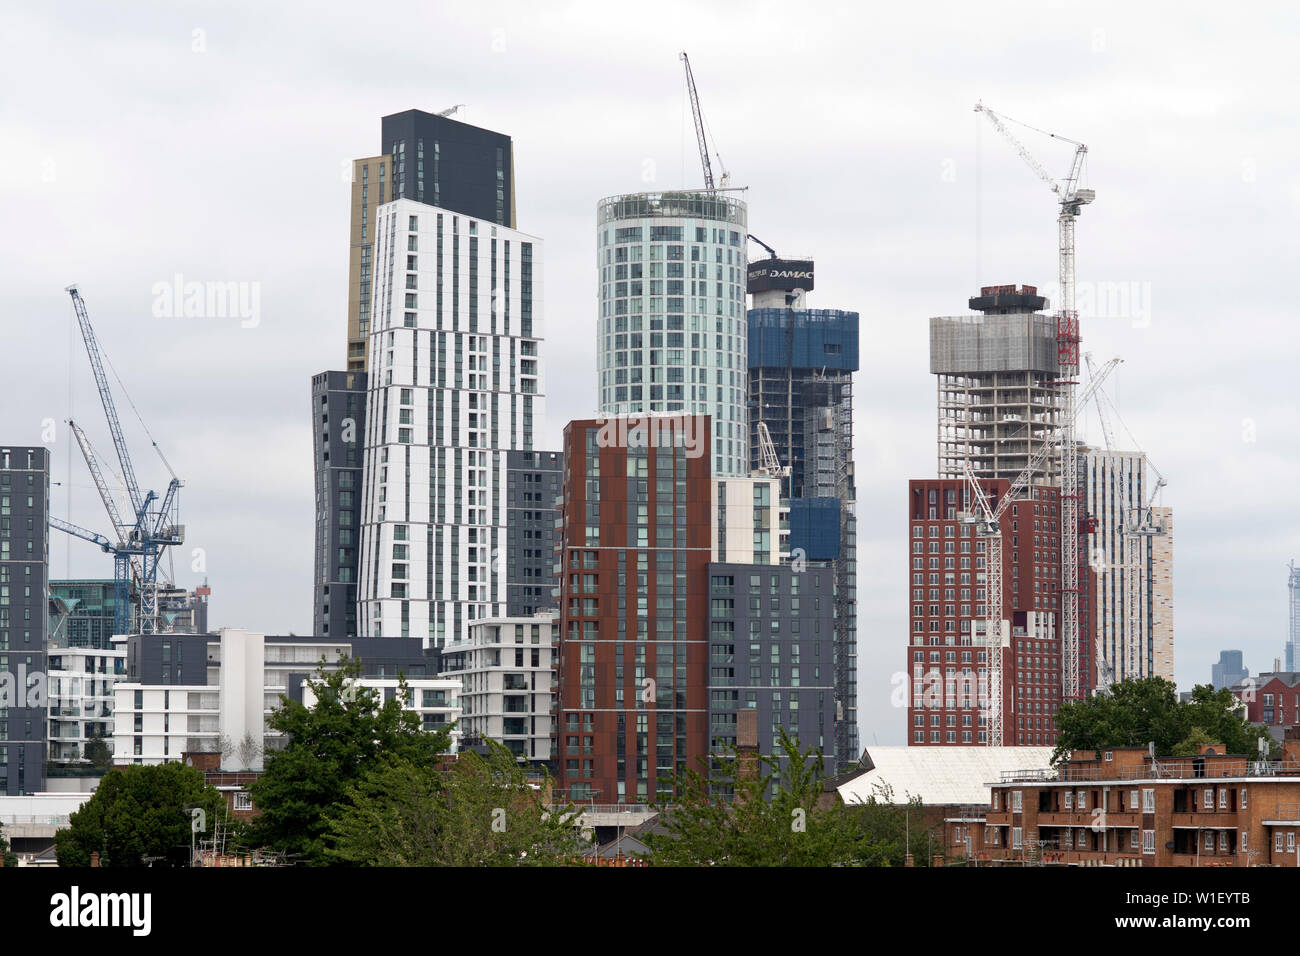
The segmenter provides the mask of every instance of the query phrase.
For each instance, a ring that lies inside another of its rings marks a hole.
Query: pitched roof
[[[1003,771],[1047,768],[1053,751],[1051,747],[1008,746],[1004,747],[952,746],[874,746],[864,753],[862,763],[866,768],[838,787],[840,798],[847,804],[866,802],[877,792],[876,784],[892,786],[894,804],[901,804],[916,795],[927,805],[981,805],[988,802],[989,790],[987,784],[1000,778]]]

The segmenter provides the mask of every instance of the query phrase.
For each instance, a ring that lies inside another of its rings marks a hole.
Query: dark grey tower
[[[393,169],[390,199],[410,199],[515,229],[513,157],[510,137],[434,114],[413,109],[383,117],[381,151],[392,158]]]
[[[362,487],[361,450],[364,431],[367,374],[363,372],[328,371],[317,374],[312,381],[313,435],[316,513],[313,594],[314,635],[344,638],[357,635],[357,569]]]
[[[559,607],[553,590],[559,583],[555,573],[555,546],[559,535],[555,524],[561,513],[555,502],[562,493],[563,452],[511,451],[507,455],[508,486],[506,551],[507,615],[513,617],[531,616],[538,611]]]
[[[46,741],[46,642],[48,613],[48,513],[50,456],[47,448],[41,447],[0,447],[0,696],[0,730],[5,731],[0,743],[0,793],[16,796],[44,790]]]

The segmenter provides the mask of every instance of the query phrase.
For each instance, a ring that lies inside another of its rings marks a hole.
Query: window
[[[1274,850],[1279,853],[1282,852],[1283,846],[1283,836],[1280,831],[1275,833],[1275,841]]]
[[[1228,792],[1227,788],[1220,788],[1218,792],[1218,809],[1228,809]]]
[[[1130,849],[1137,850],[1139,846],[1140,835],[1137,829],[1130,830]]]
[[[1247,789],[1243,787],[1240,791],[1240,799],[1239,801],[1240,809],[1247,809]],[[1243,844],[1244,846],[1244,839]]]
[[[234,808],[236,811],[252,809],[252,803],[250,794],[243,791],[239,791],[234,794]]]
[[[1144,854],[1151,855],[1155,853],[1155,830],[1142,830],[1142,849]],[[1144,793],[1153,793],[1153,791],[1144,791]]]
[[[1154,794],[1155,792],[1153,788],[1143,788],[1142,793],[1143,813],[1152,814],[1155,812],[1155,799]],[[1155,831],[1148,831],[1153,833]]]
[[[1022,812],[1022,791],[1012,791],[1012,813],[1018,813]]]
[[[1203,791],[1203,810],[1213,810],[1214,792],[1213,788],[1205,788]]]
[[[1012,849],[1020,849],[1022,845],[1022,828],[1016,827],[1012,829]]]

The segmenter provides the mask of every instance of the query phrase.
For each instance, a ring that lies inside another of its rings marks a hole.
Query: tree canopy
[[[3,857],[4,866],[10,867],[18,865],[18,858],[16,854],[12,852],[9,842],[3,835],[3,825],[0,823],[0,857]]]
[[[284,749],[269,754],[263,774],[250,788],[251,799],[261,812],[254,825],[254,839],[298,861],[317,866],[337,861],[326,856],[326,812],[346,801],[349,789],[382,764],[403,762],[417,768],[430,768],[449,748],[449,730],[423,731],[418,714],[401,705],[408,692],[403,680],[395,697],[381,702],[377,691],[353,683],[363,672],[359,661],[345,658],[337,670],[326,671],[323,660],[315,678],[309,682],[317,701],[310,707],[282,696],[281,705],[268,720],[269,727],[288,736]]]
[[[1248,723],[1238,709],[1239,703],[1229,689],[1216,690],[1210,685],[1196,685],[1188,702],[1179,701],[1174,683],[1161,677],[1125,681],[1112,685],[1109,693],[1096,695],[1080,701],[1063,703],[1056,718],[1060,733],[1052,761],[1057,763],[1073,750],[1093,750],[1106,747],[1143,746],[1154,741],[1157,755],[1170,756],[1179,751],[1195,753],[1195,743],[1219,743],[1228,753],[1256,755],[1259,739],[1269,739],[1267,730]]]
[[[153,857],[159,862],[187,860],[192,834],[192,809],[199,808],[205,813],[205,833],[211,833],[214,825],[225,817],[227,807],[224,797],[214,788],[206,785],[201,770],[176,762],[157,765],[135,765],[113,768],[102,778],[94,794],[70,818],[70,826],[55,833],[56,857],[60,867],[89,867],[92,851],[99,851],[102,867],[137,867],[147,865]]]
[[[487,757],[471,751],[461,753],[455,762],[442,768],[399,758],[383,762],[349,787],[344,802],[328,815],[328,856],[359,865],[406,866],[496,866],[561,864],[578,856],[583,850],[568,812],[552,810],[545,802],[549,787],[532,788],[523,769],[506,747],[489,740]]]
[[[903,865],[906,851],[906,834],[910,816],[915,837],[922,837],[919,799],[898,806],[889,788],[879,788],[866,803],[846,807],[835,798],[827,802],[824,762],[820,750],[803,748],[782,729],[776,753],[749,758],[730,752],[710,755],[715,770],[688,770],[671,778],[675,794],[672,805],[660,807],[659,830],[644,834],[653,864],[675,866],[820,866],[835,865],[876,866]]]

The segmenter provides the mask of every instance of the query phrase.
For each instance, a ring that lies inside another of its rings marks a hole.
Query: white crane
[[[1063,693],[1064,699],[1077,699],[1079,695],[1078,543],[1079,495],[1076,445],[1074,431],[1076,401],[1074,393],[1079,364],[1080,331],[1075,303],[1075,221],[1084,205],[1095,201],[1095,191],[1077,186],[1088,151],[1086,145],[1059,135],[1028,127],[1076,147],[1069,174],[1062,181],[1054,180],[1003,123],[1004,118],[978,102],[974,111],[984,113],[997,130],[1010,142],[1034,173],[1051,188],[1058,201],[1058,270],[1061,302],[1057,315],[1057,338],[1062,424],[1060,467],[1061,539],[1061,630]]]
[[[985,491],[967,459],[964,468],[965,476],[978,511],[958,519],[965,523],[979,525],[976,532],[985,540],[986,575],[986,595],[983,643],[987,650],[987,689],[985,708],[987,716],[987,745],[1003,746],[1002,679],[1003,673],[1002,650],[1009,645],[1009,622],[1003,616],[1002,587],[1002,540],[1000,520],[1010,505],[1017,500],[1052,451],[1052,444],[1044,444],[1004,493],[996,508],[992,508]],[[1116,356],[1108,361],[1086,387],[1072,415],[1084,405],[1122,359]]]
[[[766,423],[760,420],[756,427],[759,442],[761,463],[758,469],[771,478],[788,478],[791,473],[791,467],[787,465],[781,465]]]

